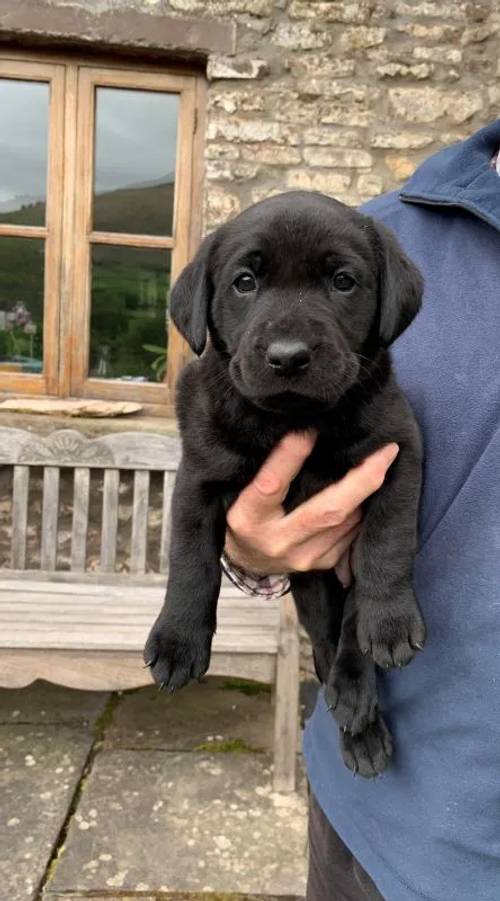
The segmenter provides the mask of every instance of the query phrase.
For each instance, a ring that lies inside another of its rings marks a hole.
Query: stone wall
[[[444,145],[464,137],[499,115],[500,89],[499,42],[500,2],[388,2],[325,0],[227,0],[171,0],[169,7],[192,15],[229,12],[238,24],[235,55],[213,56],[208,60],[209,102],[206,148],[206,226],[208,230],[251,203],[273,193],[292,188],[318,189],[354,205],[397,186],[412,173],[419,162]]]

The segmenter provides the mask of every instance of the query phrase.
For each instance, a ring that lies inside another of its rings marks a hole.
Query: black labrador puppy
[[[412,321],[421,304],[422,279],[387,228],[329,197],[317,193],[291,192],[261,201],[212,233],[176,282],[171,299],[171,317],[198,356],[205,350],[207,330],[211,340],[202,358],[189,363],[179,378],[177,407],[184,448],[173,497],[173,533],[166,601],[148,639],[144,656],[157,682],[173,690],[206,673],[209,663],[220,583],[227,509],[255,474],[276,443],[290,431],[315,430],[318,436],[313,451],[291,485],[284,507],[289,511],[331,483],[387,442],[398,442],[400,451],[381,488],[364,504],[362,528],[353,555],[354,586],[346,592],[333,571],[293,573],[290,580],[299,618],[311,639],[318,676],[324,684],[326,701],[341,728],[341,748],[346,765],[368,777],[382,772],[391,754],[391,737],[378,711],[375,667],[405,666],[425,641],[425,625],[411,584],[421,477],[421,440],[412,412],[393,378],[388,347]]]

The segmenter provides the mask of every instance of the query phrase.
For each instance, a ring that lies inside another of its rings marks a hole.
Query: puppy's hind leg
[[[357,639],[357,611],[354,594],[350,591],[345,603],[340,637],[337,653],[329,674],[325,690],[325,699],[341,730],[355,735],[361,733],[377,718],[378,700],[376,684],[375,665],[371,657],[362,654]]]
[[[340,634],[345,596],[346,592],[333,571],[298,573],[291,575],[291,587],[298,614],[299,620],[311,639],[315,669],[320,682],[326,683],[335,660]]]

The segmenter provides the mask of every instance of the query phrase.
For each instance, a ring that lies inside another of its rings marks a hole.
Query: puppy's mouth
[[[229,366],[229,375],[239,393],[256,406],[269,412],[293,414],[311,414],[324,412],[335,407],[342,396],[355,382],[359,374],[359,365],[355,358],[349,357],[342,361],[342,365],[336,367],[332,366],[328,373],[319,373],[316,377],[310,371],[306,374],[297,373],[286,378],[262,372],[262,367],[245,366],[237,356],[231,359]]]

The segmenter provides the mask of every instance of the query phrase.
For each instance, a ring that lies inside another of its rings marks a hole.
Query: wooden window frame
[[[44,274],[43,339],[43,374],[16,373],[1,371],[0,376],[0,391],[5,394],[55,395],[58,391],[59,351],[57,338],[60,309],[59,279],[61,260],[62,230],[61,212],[63,196],[63,180],[60,175],[63,170],[64,128],[64,69],[63,65],[28,61],[16,62],[0,57],[0,77],[15,80],[45,82],[49,84],[48,147],[48,159],[46,185],[46,215],[45,226],[25,226],[0,223],[0,240],[4,237],[33,238],[45,241]]]
[[[184,66],[174,71],[140,61],[111,60],[106,57],[35,55],[3,50],[0,54],[0,77],[50,82],[49,133],[46,228],[0,225],[0,236],[38,237],[46,239],[44,315],[44,371],[42,375],[0,372],[0,396],[27,395],[131,401],[142,403],[145,413],[172,415],[174,385],[181,366],[190,356],[189,348],[170,321],[166,380],[161,383],[131,383],[115,379],[99,379],[87,375],[90,337],[91,246],[107,244],[136,247],[166,248],[171,254],[171,280],[172,284],[196,250],[201,236],[201,207],[203,143],[203,128],[199,126],[205,112],[206,82],[197,71]],[[95,126],[95,89],[102,86],[175,93],[179,95],[173,225],[171,237],[111,233],[92,230]]]

